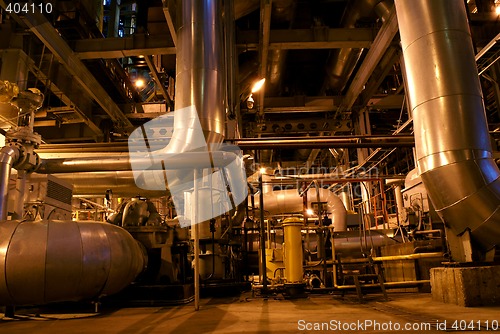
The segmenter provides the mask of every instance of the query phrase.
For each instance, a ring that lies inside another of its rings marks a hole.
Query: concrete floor
[[[113,308],[109,306],[101,307],[101,313],[93,314],[90,306],[62,310],[55,308],[18,310],[14,319],[3,318],[0,322],[0,333],[58,334],[95,333],[101,334],[112,333],[134,334],[147,333],[293,333],[301,332],[384,333],[395,331],[399,325],[402,332],[405,326],[418,326],[422,323],[429,323],[433,325],[432,329],[425,328],[413,331],[423,333],[437,333],[443,330],[454,331],[467,324],[467,332],[478,332],[479,324],[483,332],[487,327],[500,330],[500,307],[465,308],[432,301],[430,294],[418,293],[389,293],[389,302],[376,295],[368,295],[365,303],[360,304],[354,294],[344,297],[329,295],[313,295],[306,299],[286,300],[279,296],[267,298],[253,297],[249,292],[239,296],[230,298],[209,298],[201,300],[200,310],[195,312],[193,303],[181,306]],[[352,326],[350,330],[343,330],[340,326]],[[437,319],[442,330],[436,330]]]

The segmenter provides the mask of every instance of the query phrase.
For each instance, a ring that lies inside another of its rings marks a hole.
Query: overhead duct
[[[225,132],[224,85],[222,29],[222,8],[220,0],[200,1],[188,0],[182,2],[182,20],[177,32],[178,41],[177,46],[176,92],[175,103],[176,110],[196,106],[201,126],[207,143],[222,143]],[[183,147],[182,143],[189,143],[192,132],[188,123],[184,128],[180,126],[175,129],[171,142],[180,141],[174,145]],[[172,147],[177,154],[183,150]]]
[[[437,1],[433,0],[407,1],[396,0],[396,9],[405,60],[408,92],[415,133],[415,143],[418,169],[436,210],[452,233],[457,236],[469,230],[474,244],[483,252],[491,249],[500,242],[500,173],[493,159],[481,89],[474,57],[474,50],[468,25],[464,1],[460,0]]]
[[[279,92],[282,74],[287,55],[287,50],[277,50],[269,50],[268,55],[268,67],[266,71],[266,77],[268,78],[265,89],[267,96],[276,96]],[[283,26],[279,28],[285,29],[289,28],[295,12],[295,0],[272,0],[272,10],[271,15],[273,26]]]
[[[147,190],[162,190],[167,186],[174,195],[174,200],[183,201],[183,194],[193,183],[193,168],[186,167],[186,170],[170,171],[169,160],[170,155],[177,155],[179,161],[189,152],[205,152],[197,159],[209,164],[211,157],[208,151],[218,151],[223,140],[225,132],[224,77],[223,65],[222,8],[220,0],[200,1],[182,1],[179,27],[177,31],[177,54],[175,113],[174,117],[168,114],[149,121],[133,132],[129,138],[129,147],[142,143],[142,148],[135,152],[131,150],[130,160],[137,185]],[[167,131],[172,129],[173,120],[173,134],[165,147],[157,150],[151,150],[150,142],[158,141],[156,130],[163,129]],[[165,171],[161,170],[151,173],[152,165],[162,165]],[[183,206],[179,201],[175,206]]]
[[[327,79],[325,83],[325,87],[334,91],[334,93],[340,93],[346,86],[348,79],[351,75],[362,53],[363,49],[345,48],[339,50],[335,50],[328,63],[327,68]],[[351,0],[342,19],[342,26],[345,28],[355,28],[358,20],[363,17],[367,17],[371,15],[375,7],[381,0]]]
[[[266,215],[275,215],[297,213],[304,213],[304,202],[297,189],[286,189],[284,190],[265,192],[264,195],[264,208]],[[318,189],[310,188],[307,193],[307,203],[309,208],[312,208],[311,203],[318,202],[318,192],[319,194],[319,200],[326,203],[326,211],[330,216],[335,231],[345,231],[347,227],[346,218],[347,212],[340,198],[327,189]],[[260,207],[260,201],[258,197],[254,197],[255,207]]]
[[[0,305],[33,305],[61,301],[95,300],[101,296],[115,293],[126,287],[146,266],[146,257],[141,248],[128,232],[118,226],[99,222],[52,221],[42,220],[33,222],[21,221],[5,221],[0,224],[0,286]]]

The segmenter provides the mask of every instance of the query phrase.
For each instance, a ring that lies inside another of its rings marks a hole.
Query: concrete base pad
[[[484,266],[480,267],[470,267],[448,268],[440,267],[431,269],[430,275],[432,298],[433,300],[466,307],[477,306],[496,305],[500,304],[500,280],[497,279],[500,277],[500,266]]]

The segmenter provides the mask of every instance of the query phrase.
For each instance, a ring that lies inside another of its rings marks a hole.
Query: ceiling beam
[[[366,28],[358,28],[354,29],[346,28],[338,28],[332,29],[325,27],[308,29],[289,29],[271,30],[269,38],[269,50],[302,49],[324,49],[347,48],[370,48],[373,42],[377,31]],[[236,37],[236,43],[238,48],[248,50],[256,50],[259,46],[259,32],[254,30],[247,31],[239,31]]]
[[[374,30],[362,28],[356,29],[342,29],[315,28],[309,29],[270,30],[268,50],[305,49],[363,48],[368,48],[372,45],[375,34]],[[170,34],[154,35],[136,34],[133,36],[120,38],[92,39],[79,40],[72,43],[75,54],[80,59],[119,58],[135,56],[176,54],[175,45]],[[239,31],[236,37],[237,48],[248,50],[259,50],[259,31],[253,30],[251,31]]]
[[[365,85],[365,88],[360,95],[361,95],[361,106],[367,106],[369,101],[376,93],[382,83],[390,72],[394,65],[397,61],[399,59],[398,48],[394,46],[391,46],[384,55],[376,69],[373,72],[371,76]],[[396,89],[396,91],[390,93],[398,94]]]
[[[398,31],[398,26],[395,8],[393,6],[388,18],[384,22],[375,39],[364,60],[356,74],[345,96],[344,105],[347,110],[351,109],[356,100],[363,90],[366,83],[383,56],[394,39]]]
[[[270,33],[271,14],[272,6],[272,0],[261,0],[260,17],[259,45],[260,66],[259,71],[259,75],[260,79],[266,78],[267,69],[268,51],[269,51]],[[262,91],[259,95],[259,114],[261,118],[264,113],[264,92]]]
[[[336,110],[341,103],[342,97],[336,96],[335,97],[329,96],[296,96],[292,97],[265,97],[265,104],[264,113],[289,113],[312,112],[332,112]],[[252,112],[250,109],[248,112]]]
[[[44,73],[35,65],[34,61],[30,58],[27,64],[28,68],[33,75],[41,82],[58,98],[69,108],[78,114],[81,120],[95,133],[98,138],[102,138],[103,134],[101,130],[67,95]]]
[[[121,110],[95,78],[71,49],[66,42],[46,18],[41,14],[36,11],[32,13],[29,12],[20,18],[27,24],[30,29],[47,47],[66,68],[73,77],[84,89],[101,107],[109,116],[119,129],[133,128],[133,126]]]
[[[87,39],[75,41],[73,44],[75,53],[79,59],[118,58],[137,56],[168,54],[175,54],[175,46],[172,41],[171,36],[167,34],[149,36],[144,34],[136,34],[132,36],[120,38],[116,37],[101,39]]]
[[[152,76],[160,90],[167,103],[170,108],[170,110],[173,110],[174,106],[173,100],[172,99],[165,88],[160,79],[156,66],[153,62],[151,58],[152,57],[148,55],[144,57],[144,58],[150,70]]]
[[[177,39],[176,26],[174,21],[175,17],[171,14],[176,12],[175,9],[175,1],[173,0],[162,0],[163,2],[163,11],[170,33],[174,46],[178,45],[177,44]]]

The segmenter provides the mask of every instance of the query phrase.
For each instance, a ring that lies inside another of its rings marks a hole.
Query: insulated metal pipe
[[[349,77],[352,73],[362,53],[363,49],[344,48],[334,52],[334,53],[329,62],[328,67],[327,80],[325,83],[325,87],[332,89],[336,93],[340,93],[345,86]],[[374,8],[380,0],[356,0],[350,2],[346,10],[342,19],[342,26],[345,28],[355,28],[356,23],[360,18],[369,16],[373,11]]]
[[[410,107],[413,117],[418,170],[437,212],[454,234],[459,235],[469,229],[476,246],[483,251],[489,250],[500,243],[500,173],[493,159],[482,94],[475,61],[474,50],[469,29],[464,1],[460,0],[437,1],[433,0],[407,1],[395,0],[396,9],[406,69]]]
[[[17,148],[8,146],[4,146],[0,151],[0,221],[6,220],[8,215],[7,208],[9,185],[9,183],[12,167],[14,163],[19,157],[20,153]]]
[[[414,140],[413,136],[395,135],[397,136],[363,136],[341,137],[289,138],[276,138],[270,139],[266,138],[256,139],[239,139],[234,142],[239,148],[244,149],[262,150],[265,149],[277,149],[281,148],[285,149],[316,148],[357,148],[380,147],[410,147],[414,145]]]
[[[287,280],[287,283],[303,283],[303,255],[301,229],[303,223],[292,218],[286,218],[282,225],[284,232],[284,252],[285,272],[285,276]]]
[[[16,220],[2,222],[0,228],[0,305],[30,305],[61,301],[74,301],[97,298],[101,296],[115,293],[126,287],[146,266],[146,256],[139,244],[127,231],[115,225],[99,222],[52,221],[44,220],[32,222]]]
[[[220,0],[208,0],[204,1],[192,0],[184,0],[182,4],[181,22],[177,32],[177,57],[175,110],[181,109],[192,106],[196,106],[200,123],[205,136],[206,142],[210,144],[222,142],[225,132],[224,87],[225,82],[223,67],[222,6]],[[180,140],[175,145],[182,147],[190,140],[191,132],[187,126],[182,133],[174,134],[172,140]],[[183,152],[183,149],[179,149],[175,152]]]
[[[271,215],[298,213],[303,213],[303,197],[299,196],[299,193],[297,189],[286,189],[284,190],[268,192],[263,194],[264,212]],[[345,231],[347,228],[346,216],[347,212],[340,198],[327,189],[318,188],[320,201],[326,202],[327,207],[326,211],[330,214],[335,231]],[[309,188],[307,197],[308,205],[311,206],[311,202],[317,202],[316,189]],[[260,199],[255,198],[255,206],[260,207]]]
[[[148,164],[148,170],[166,170],[220,167],[226,167],[239,158],[236,154],[229,152],[217,151],[210,154],[209,159],[207,159],[207,152],[198,152],[170,153],[158,152],[155,156],[155,161],[151,162],[151,157],[143,157],[139,158],[135,157],[130,158],[128,153],[113,154],[102,157],[68,158],[44,159],[36,173],[67,173],[113,171],[131,171],[133,165],[144,165]],[[161,162],[168,162],[167,166]]]

